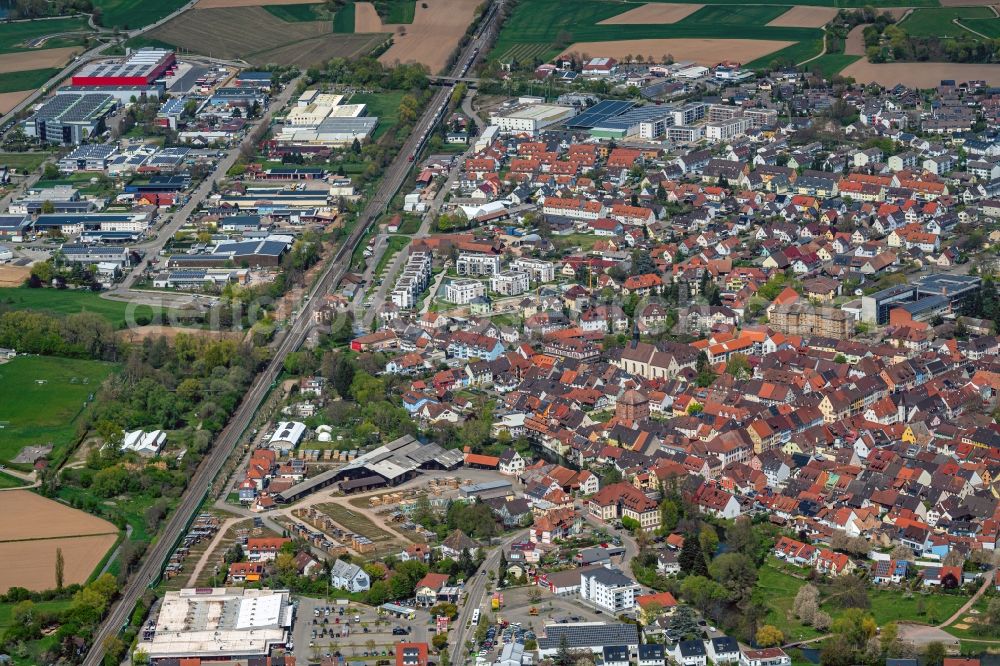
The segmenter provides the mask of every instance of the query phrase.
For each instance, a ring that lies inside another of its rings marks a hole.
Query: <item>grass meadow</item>
[[[106,319],[117,328],[126,326],[130,303],[105,299],[98,294],[84,290],[60,290],[47,288],[35,289],[20,287],[0,288],[0,309],[25,310],[33,310],[62,316],[83,312],[95,313]],[[140,304],[132,309],[134,318],[152,320],[155,315],[162,313],[162,309]]]
[[[86,32],[89,28],[85,17],[75,17],[71,18],[50,19],[20,22],[0,23],[0,53],[10,53],[30,50],[27,43],[43,36],[69,32],[81,31]],[[56,45],[48,41],[45,46],[50,48]]]
[[[8,462],[17,455],[24,446],[52,444],[54,456],[72,443],[76,433],[76,423],[89,397],[115,369],[115,364],[95,361],[33,356],[20,356],[0,365],[0,442],[0,460]]]

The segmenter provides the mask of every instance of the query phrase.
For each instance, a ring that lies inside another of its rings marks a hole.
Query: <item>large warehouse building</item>
[[[453,470],[463,462],[461,451],[444,449],[435,443],[422,443],[408,434],[361,455],[346,465],[317,475],[279,493],[275,499],[280,503],[288,503],[296,501],[314,492],[339,482],[345,491],[354,491],[389,485],[397,485],[416,476],[419,470],[438,469]]]
[[[26,136],[35,137],[44,142],[69,145],[80,143],[84,140],[101,133],[105,130],[107,117],[118,106],[115,98],[110,95],[96,93],[86,94],[73,94],[57,95],[48,99],[39,110],[25,121],[24,128]]]
[[[284,646],[289,642],[294,613],[288,590],[264,590],[233,588],[190,588],[165,593],[157,620],[145,626],[138,647],[146,652],[152,666],[182,663],[187,659],[200,660],[201,664],[222,662],[231,663],[269,656],[273,649]]]
[[[91,64],[84,67],[71,80],[71,86],[93,88],[127,86],[150,86],[163,77],[176,63],[175,54],[168,50],[152,48],[144,48],[132,52],[122,61],[103,62]]]

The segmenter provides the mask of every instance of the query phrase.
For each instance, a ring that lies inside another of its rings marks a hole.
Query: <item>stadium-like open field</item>
[[[384,41],[384,36],[367,34],[349,35],[333,34],[331,21],[284,21],[259,6],[246,6],[190,10],[147,33],[147,37],[194,52],[220,58],[239,58],[258,65],[274,64],[308,66],[336,57],[352,57],[365,53]]]
[[[107,521],[25,490],[5,491],[2,497],[5,514],[0,526],[0,556],[5,565],[0,571],[0,591],[5,591],[14,585],[33,590],[44,590],[55,587],[56,550],[61,548],[64,560],[64,584],[84,583],[118,537],[118,531],[114,525]]]
[[[766,25],[773,27],[795,27],[818,28],[824,26],[836,16],[839,10],[833,7],[794,6]]]
[[[596,57],[606,55],[652,55],[657,59],[666,54],[660,50],[648,51],[655,43],[647,40],[674,40],[669,53],[677,60],[697,60],[706,62],[705,40],[728,40],[733,39],[766,42],[738,53],[729,53],[719,44],[711,64],[724,60],[739,60],[745,64],[767,64],[768,59],[780,58],[793,62],[801,62],[818,54],[822,48],[822,31],[816,28],[767,25],[789,11],[789,5],[767,4],[722,4],[710,3],[673,23],[622,24],[612,20],[634,9],[631,5],[607,0],[581,0],[570,13],[559,0],[534,0],[530,3],[519,3],[501,31],[493,53],[498,59],[523,58],[526,51],[533,57],[546,61],[570,50]],[[746,61],[740,58],[755,53],[764,54]],[[774,52],[776,42],[785,45]]]
[[[416,62],[425,64],[432,73],[438,73],[444,68],[450,55],[455,49],[474,17],[476,7],[481,3],[476,0],[423,0],[415,6],[412,24],[383,23],[373,4],[366,2],[355,2],[355,33],[393,33],[393,45],[378,58],[385,64]]]
[[[667,3],[648,3],[602,21],[598,25],[616,25],[623,24],[627,25],[644,24],[665,24],[674,23],[683,19],[702,8],[703,4]]]
[[[0,365],[0,461],[11,462],[25,446],[52,446],[56,454],[73,442],[76,435],[77,420],[84,408],[85,402],[116,367],[112,364],[95,361],[35,356],[20,356]]]

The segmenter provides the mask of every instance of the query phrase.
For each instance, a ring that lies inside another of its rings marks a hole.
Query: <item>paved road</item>
[[[501,554],[514,542],[525,538],[528,530],[521,530],[505,538],[499,546],[493,548],[471,580],[466,582],[464,591],[465,597],[464,604],[449,636],[449,642],[451,646],[451,664],[457,665],[467,663],[465,642],[474,638],[475,628],[469,626],[474,610],[478,608],[486,610],[483,606],[488,588],[489,572],[496,572],[498,567]]]
[[[206,495],[211,484],[222,468],[282,371],[285,358],[302,344],[311,328],[314,313],[322,299],[315,297],[332,292],[349,269],[352,253],[373,222],[384,210],[404,181],[412,165],[413,156],[422,148],[433,126],[441,119],[451,90],[445,88],[436,92],[396,159],[386,170],[378,192],[367,205],[348,238],[327,265],[309,293],[309,297],[288,329],[281,332],[272,360],[256,378],[238,407],[193,476],[177,508],[167,521],[156,543],[149,549],[143,562],[124,587],[119,598],[95,634],[92,645],[84,661],[84,666],[98,666],[104,659],[104,643],[109,636],[116,635],[127,623],[133,608],[147,586],[155,584],[176,542],[180,539]],[[488,23],[466,47],[452,71],[459,72],[468,69],[495,33],[495,24],[501,12],[492,10],[487,19]]]

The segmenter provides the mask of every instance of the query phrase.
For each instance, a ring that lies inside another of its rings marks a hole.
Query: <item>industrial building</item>
[[[94,63],[85,66],[71,78],[71,86],[89,88],[150,86],[166,76],[168,71],[176,65],[176,58],[172,51],[155,48],[142,48],[132,52],[123,60]]]
[[[48,204],[52,212],[64,214],[86,213],[96,209],[95,202],[81,198],[79,192],[75,187],[67,185],[59,185],[51,188],[39,188],[26,191],[24,195],[11,202],[8,212],[15,214],[25,214],[38,215]]]
[[[861,318],[864,322],[883,325],[889,322],[891,309],[901,308],[909,312],[913,319],[918,320],[930,319],[935,315],[959,309],[963,303],[980,289],[982,279],[976,276],[951,274],[933,274],[922,276],[914,282],[893,286],[870,295],[863,296],[861,300]]]
[[[91,137],[103,133],[106,128],[106,119],[119,104],[112,95],[100,93],[58,94],[47,100],[39,109],[24,122],[24,131],[27,136],[37,138],[41,141],[65,145],[78,144]]]
[[[293,152],[297,149],[329,148],[351,144],[355,140],[363,141],[373,134],[379,122],[377,117],[365,116],[366,104],[343,104],[344,96],[307,89],[300,97],[285,118],[284,123],[274,142],[277,151]]]
[[[268,657],[273,649],[285,647],[290,641],[295,609],[288,590],[225,588],[188,588],[165,593],[156,622],[150,621],[143,629],[138,648],[146,652],[153,666],[182,663],[189,659],[199,663],[234,662]]]
[[[278,503],[291,503],[319,490],[338,483],[345,492],[388,485],[396,485],[412,478],[421,470],[432,469],[454,470],[463,462],[463,456],[458,450],[446,450],[434,443],[423,444],[411,436],[404,436],[361,455],[342,467],[321,473],[277,494],[275,498]]]
[[[541,104],[532,104],[515,107],[512,109],[491,113],[490,124],[497,126],[500,132],[507,133],[525,133],[533,135],[546,127],[567,121],[575,115],[576,111],[574,107],[568,106]]]

